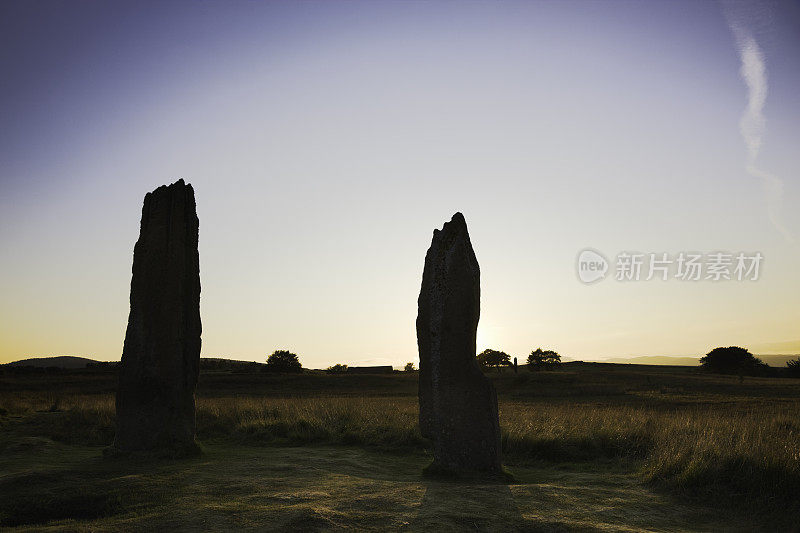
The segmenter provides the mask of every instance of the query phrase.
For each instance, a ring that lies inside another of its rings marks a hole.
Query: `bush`
[[[552,369],[557,368],[561,362],[561,358],[559,354],[552,350],[543,350],[538,348],[530,353],[527,359],[528,369],[531,371],[535,370]]]
[[[303,370],[301,364],[297,355],[287,350],[276,350],[267,358],[266,367],[267,371],[273,372],[290,373],[299,373]]]
[[[477,355],[477,360],[481,367],[486,368],[495,367],[499,372],[501,366],[508,366],[511,364],[509,355],[504,352],[488,349]]]
[[[788,374],[793,377],[800,377],[800,357],[797,359],[788,361],[787,366]]]
[[[723,374],[754,375],[765,374],[768,370],[768,366],[759,359],[755,357],[746,349],[739,347],[733,346],[731,347],[719,347],[714,349],[700,359],[702,368],[711,372]]]
[[[417,371],[413,362],[408,362],[404,367],[404,371],[407,372],[412,372]]]
[[[326,369],[326,372],[330,374],[339,374],[346,373],[347,371],[348,366],[344,364],[336,364],[332,366],[331,366]]]

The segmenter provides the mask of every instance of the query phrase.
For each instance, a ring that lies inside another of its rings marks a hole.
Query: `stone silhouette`
[[[432,242],[426,256],[421,289],[418,301],[418,314],[416,325],[420,361],[419,378],[420,429],[423,435],[433,441],[434,461],[427,472],[463,473],[474,472],[497,474],[502,473],[498,410],[496,393],[490,380],[483,375],[476,358],[476,334],[480,311],[480,270],[470,240],[465,220],[461,213],[456,213],[441,231],[434,230]]]
[[[130,312],[122,356],[116,400],[117,430],[112,452],[148,451],[171,456],[183,455],[197,451],[195,439],[195,390],[198,378],[201,341],[200,294],[198,239],[199,226],[193,188],[181,179],[170,186],[162,186],[145,196],[139,236],[134,249],[130,301]]]

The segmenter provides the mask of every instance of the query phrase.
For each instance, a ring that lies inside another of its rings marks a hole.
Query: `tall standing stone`
[[[476,358],[476,334],[480,311],[480,270],[470,240],[465,220],[461,213],[456,213],[442,230],[434,230],[432,242],[426,255],[416,325],[420,361],[419,384],[420,426],[422,434],[433,442],[434,461],[428,470],[454,473],[473,472],[501,473],[500,433],[496,393],[490,380],[483,375]]]
[[[130,312],[123,351],[116,399],[117,429],[114,448],[118,452],[149,451],[170,455],[180,455],[196,451],[195,434],[195,390],[198,378],[201,340],[199,257],[198,250],[198,221],[193,187],[181,179],[172,185],[160,187],[145,196],[139,236],[134,249],[130,301]]]

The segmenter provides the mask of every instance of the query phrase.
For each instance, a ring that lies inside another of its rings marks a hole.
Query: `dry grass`
[[[417,403],[409,398],[323,398],[281,399],[229,398],[199,399],[197,407],[198,432],[201,438],[230,439],[252,443],[303,444],[309,443],[354,444],[377,446],[387,448],[423,448],[425,443],[420,434],[417,423]]]
[[[26,455],[24,463],[0,454],[0,527],[19,525],[26,531],[309,531],[332,530],[369,531],[484,531],[488,532],[617,531],[758,531],[757,522],[738,519],[712,508],[674,500],[666,494],[655,492],[615,465],[599,465],[567,471],[554,464],[515,468],[519,484],[456,483],[425,479],[419,474],[430,459],[417,453],[389,454],[352,446],[259,447],[209,443],[203,456],[179,461],[99,460],[97,449],[56,444],[48,452]]]
[[[639,470],[641,479],[693,500],[755,511],[773,517],[800,514],[800,403],[796,399],[685,403],[597,402],[524,401],[501,397],[501,424],[505,461],[513,468],[540,463],[583,464],[594,461],[629,461]],[[421,437],[417,423],[416,397],[351,397],[323,396],[297,398],[229,397],[199,398],[197,408],[198,436],[203,442],[223,444],[298,445],[314,444],[355,445],[399,452],[426,450],[426,441]],[[15,434],[73,444],[109,444],[113,438],[114,404],[112,395],[48,394],[0,395],[0,424],[16,427]],[[0,437],[0,454],[9,446],[19,445]]]

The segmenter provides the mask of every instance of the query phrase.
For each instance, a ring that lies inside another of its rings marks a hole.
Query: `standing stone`
[[[139,237],[134,249],[130,301],[130,311],[122,357],[116,401],[117,427],[114,450],[118,452],[147,451],[174,456],[195,452],[195,390],[198,378],[201,340],[199,257],[198,250],[198,219],[193,188],[181,179],[170,186],[162,186],[145,196]]]
[[[432,242],[426,256],[421,289],[418,301],[418,314],[416,325],[420,361],[419,382],[420,426],[422,435],[433,441],[434,461],[427,472],[481,472],[498,475],[501,471],[500,434],[496,393],[490,380],[483,375],[476,358],[476,334],[480,311],[480,271],[469,237],[465,220],[461,213],[456,213],[441,231],[434,230]]]

